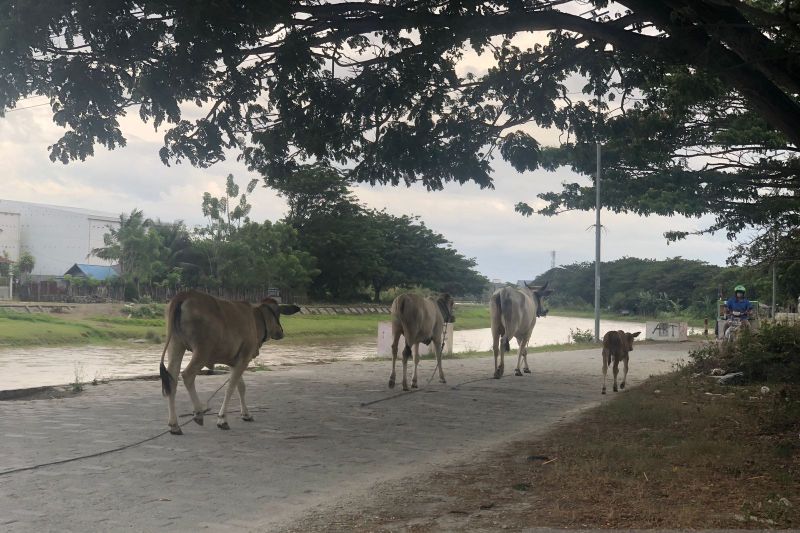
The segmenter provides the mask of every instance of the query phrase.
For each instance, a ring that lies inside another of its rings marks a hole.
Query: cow
[[[504,354],[510,350],[510,338],[516,338],[519,346],[518,353],[518,362],[515,372],[515,376],[523,376],[519,365],[524,359],[524,373],[530,373],[527,358],[527,346],[538,317],[546,316],[547,312],[544,308],[542,299],[554,291],[547,289],[548,281],[542,287],[525,284],[523,288],[513,287],[505,287],[497,290],[492,296],[490,303],[490,311],[493,353],[495,369],[494,378],[499,380],[504,374]],[[498,366],[498,354],[500,361]]]
[[[400,335],[404,336],[405,346],[402,352],[403,358],[403,377],[402,386],[404,391],[408,391],[407,374],[407,364],[411,356],[411,345],[414,351],[414,369],[411,388],[418,388],[418,377],[417,368],[419,361],[419,342],[428,345],[432,342],[436,358],[440,382],[446,383],[441,363],[443,342],[443,331],[447,323],[454,322],[453,310],[454,300],[449,294],[444,293],[435,298],[425,297],[408,293],[399,295],[393,302],[391,308],[393,341],[392,346],[392,369],[388,384],[389,388],[394,388],[396,375],[395,369]]]
[[[610,331],[605,334],[603,338],[602,356],[603,360],[603,381],[602,394],[606,394],[606,386],[607,370],[613,359],[613,374],[614,378],[613,391],[618,392],[617,378],[619,369],[618,368],[619,362],[623,360],[623,378],[618,389],[624,389],[625,387],[629,361],[629,352],[633,350],[634,344],[634,339],[640,335],[640,332],[630,333],[619,330],[617,331]]]
[[[192,359],[181,374],[193,404],[195,422],[202,426],[205,407],[200,401],[195,388],[195,377],[205,365],[211,368],[215,364],[228,365],[231,369],[229,383],[217,419],[217,427],[224,430],[230,429],[227,419],[227,407],[234,390],[238,390],[241,406],[241,417],[245,422],[254,420],[247,408],[245,400],[245,385],[242,376],[250,361],[258,355],[260,347],[269,339],[280,340],[284,335],[279,315],[292,315],[301,309],[294,305],[279,305],[273,298],[265,298],[257,307],[247,302],[233,302],[194,291],[178,293],[171,301],[166,312],[167,330],[167,339],[161,359],[160,370],[163,395],[168,398],[169,417],[168,422],[170,433],[177,435],[183,434],[177,419],[175,404],[178,374],[185,351],[192,351]],[[167,367],[163,362],[168,352]]]

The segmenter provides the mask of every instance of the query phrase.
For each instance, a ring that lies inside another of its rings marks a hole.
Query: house
[[[92,249],[104,247],[104,237],[111,227],[118,228],[120,224],[119,215],[86,209],[41,204],[0,199],[0,256],[6,255],[12,261],[18,261],[22,252],[27,251],[34,257],[35,263],[31,276],[34,280],[60,276],[75,263],[110,266],[110,262],[91,255]]]
[[[119,276],[119,269],[118,265],[109,266],[107,265],[99,265],[81,264],[75,263],[71,268],[64,273],[64,276],[68,275],[74,277],[81,277],[94,279],[100,281],[105,281],[113,278]]]

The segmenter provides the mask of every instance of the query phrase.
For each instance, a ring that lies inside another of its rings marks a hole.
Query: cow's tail
[[[495,294],[492,299],[492,305],[494,309],[494,316],[496,316],[498,321],[498,332],[501,336],[505,336],[505,327],[503,323],[502,316],[502,299],[500,294]]]
[[[166,313],[167,332],[167,336],[160,363],[159,372],[162,384],[162,394],[168,397],[171,393],[175,380],[168,371],[164,363],[165,356],[174,332],[178,333],[181,316],[181,307],[185,298],[181,298],[181,294],[171,301]]]
[[[399,299],[395,310],[397,318],[401,325],[403,335],[405,339],[405,346],[402,352],[403,359],[406,361],[412,357],[412,353],[409,340],[408,342],[409,334],[412,330],[410,323],[409,317],[407,316],[411,311],[406,298],[404,294]]]
[[[505,293],[501,295],[502,304],[501,313],[501,322],[503,323],[506,334],[503,336],[504,348],[506,352],[510,351],[510,341],[507,333],[511,328],[512,334],[516,327],[513,320],[513,305],[511,300]]]

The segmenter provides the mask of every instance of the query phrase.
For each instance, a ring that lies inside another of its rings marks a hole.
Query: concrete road
[[[206,415],[206,426],[186,425],[183,436],[164,435],[146,443],[106,455],[0,476],[0,528],[4,531],[141,531],[206,529],[212,531],[280,530],[308,510],[368,491],[377,482],[421,474],[454,460],[488,452],[493,444],[545,432],[559,422],[608,398],[601,395],[600,350],[530,354],[533,375],[513,376],[514,360],[506,359],[506,377],[492,380],[492,359],[481,358],[444,361],[448,384],[425,384],[433,369],[432,360],[420,363],[420,391],[401,394],[386,388],[390,362],[348,362],[300,366],[246,374],[248,401],[256,420],[248,424],[232,413],[230,432],[215,428],[215,415]],[[157,381],[131,381],[92,386],[75,398],[0,402],[0,471],[90,454],[136,442],[166,430],[167,409]],[[635,386],[651,374],[665,372],[693,346],[686,344],[638,345],[632,355],[628,384]],[[197,383],[201,398],[206,398],[226,380],[226,376],[200,376]],[[191,411],[189,397],[181,383],[178,395],[179,412]],[[221,393],[211,401],[211,408],[218,409]]]

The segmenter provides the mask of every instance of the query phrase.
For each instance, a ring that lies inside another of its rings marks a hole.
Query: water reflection
[[[129,346],[40,347],[4,349],[0,350],[0,390],[63,384],[75,381],[90,382],[94,379],[120,378],[156,374],[163,345],[133,343]],[[376,356],[377,337],[351,337],[303,342],[272,342],[262,348],[258,361],[262,364],[273,365],[299,364],[337,360],[357,360]],[[570,329],[594,330],[594,323],[592,319],[551,316],[538,320],[530,345],[535,346],[566,343],[570,341]],[[454,332],[454,352],[490,350],[491,346],[491,331],[487,328]],[[601,321],[601,330],[622,329],[632,332],[644,331],[644,323]],[[183,365],[188,363],[190,356],[187,352]],[[512,350],[517,344],[512,339]]]

